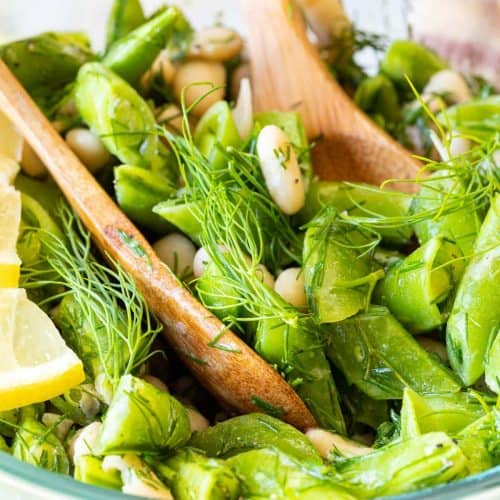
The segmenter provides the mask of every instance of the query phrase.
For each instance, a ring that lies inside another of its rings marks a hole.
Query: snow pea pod
[[[190,427],[186,409],[174,397],[143,380],[130,375],[124,375],[121,380],[106,415],[96,448],[99,455],[121,454],[131,452],[156,454],[173,449],[186,443],[190,435]]]
[[[366,313],[362,313],[338,323],[325,326],[327,334],[326,355],[342,371],[348,382],[355,385],[362,391],[374,399],[402,399],[404,387],[409,387],[420,394],[450,392],[460,391],[460,384],[452,372],[433,356],[426,352],[390,313],[387,308],[380,306],[372,306]]]
[[[108,19],[107,26],[106,49],[108,51],[112,44],[126,35],[145,22],[146,19],[141,5],[140,0],[114,0]]]
[[[165,165],[165,151],[156,132],[156,124],[152,110],[137,92],[126,82],[101,63],[88,63],[83,66],[78,73],[75,90],[75,98],[78,109],[83,119],[95,134],[99,136],[110,153],[118,157],[122,163],[134,165],[147,168],[160,169]]]
[[[153,212],[161,217],[184,233],[196,244],[200,246],[200,239],[202,231],[202,225],[200,221],[202,220],[200,203],[187,201],[182,198],[174,198],[163,201],[152,208]]]
[[[84,455],[80,457],[75,465],[74,478],[79,481],[96,486],[118,490],[121,490],[123,484],[121,478],[120,473],[116,470],[108,470],[104,471],[102,467],[103,459],[99,457],[91,455]]]
[[[390,266],[381,284],[381,301],[404,326],[414,333],[418,333],[432,330],[445,322],[446,316],[441,306],[459,280],[463,272],[464,266],[461,252],[457,245],[451,243],[440,237],[434,237],[402,260]]]
[[[446,336],[447,349],[451,365],[457,372],[466,385],[472,385],[485,371],[485,357],[489,340],[497,337],[500,324],[500,294],[497,290],[500,276],[500,194],[497,194],[492,201],[489,210],[481,228],[474,249],[474,254],[466,268],[458,289],[447,325]],[[498,361],[490,359],[490,367],[498,366]],[[491,382],[496,387],[495,381]]]
[[[171,38],[175,39],[181,37],[188,38],[191,33],[191,28],[181,12],[178,8],[170,7],[113,43],[102,60],[102,63],[129,83],[135,85],[141,76],[151,65],[160,52],[168,43]]]

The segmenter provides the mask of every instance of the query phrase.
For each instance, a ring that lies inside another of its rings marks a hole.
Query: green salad
[[[0,316],[10,289],[25,288],[28,301],[47,314],[85,375],[52,392],[0,392],[0,452],[95,486],[149,498],[204,499],[269,498],[283,499],[372,498],[403,493],[462,479],[500,465],[500,96],[485,82],[461,75],[429,49],[410,40],[388,41],[359,31],[347,21],[332,29],[330,42],[319,49],[324,62],[361,109],[423,161],[416,179],[388,179],[382,186],[316,179],[309,143],[299,113],[270,110],[254,114],[243,40],[237,32],[220,24],[195,32],[179,8],[166,6],[147,16],[138,0],[115,0],[110,12],[104,53],[95,53],[84,33],[45,33],[0,46],[1,57],[83,163],[152,244],[159,257],[206,308],[246,342],[290,384],[309,409],[318,426],[303,433],[282,420],[283,410],[259,399],[253,402],[262,412],[239,416],[218,404],[189,373],[161,335],[162,327],[129,276],[115,263],[100,254],[34,151],[24,143],[20,169],[13,186],[0,187],[0,227],[3,232],[1,211],[19,191],[21,211],[15,249],[21,262],[18,286],[13,263],[0,262]],[[356,61],[357,52],[368,47],[380,55],[379,73],[369,76]],[[0,172],[16,172],[12,162],[0,154]],[[0,337],[8,335],[6,320],[0,319]],[[9,377],[8,367],[0,369],[0,377]]]

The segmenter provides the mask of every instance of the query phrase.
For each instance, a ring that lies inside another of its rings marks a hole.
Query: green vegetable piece
[[[186,409],[175,398],[143,380],[130,375],[125,375],[121,379],[104,420],[103,427],[96,446],[99,455],[121,454],[131,452],[155,454],[176,448],[186,443],[190,435],[190,426]]]
[[[122,486],[121,474],[116,470],[104,471],[102,467],[103,460],[98,457],[90,455],[80,456],[75,466],[74,477],[78,481],[100,487],[121,490]]]
[[[479,233],[474,249],[474,254],[467,266],[459,286],[450,316],[447,324],[446,337],[447,350],[451,365],[457,372],[466,385],[472,385],[485,371],[485,358],[488,348],[488,343],[494,347],[494,342],[500,327],[500,294],[498,290],[498,277],[500,273],[500,193],[492,201],[490,208]],[[491,369],[498,365],[498,360],[491,359],[491,355],[499,350],[489,350],[488,366],[490,366],[488,378],[489,382],[494,389],[498,390],[498,371],[491,373]]]
[[[381,284],[381,299],[383,304],[387,306],[395,317],[412,332],[418,333],[432,330],[444,323],[446,319],[446,315],[441,306],[459,280],[463,273],[464,265],[459,247],[441,237],[435,237],[428,241],[404,259],[390,266]]]
[[[460,391],[460,384],[452,372],[433,356],[426,352],[390,313],[386,307],[372,306],[369,311],[335,324],[328,325],[326,352],[327,356],[344,374],[348,382],[355,385],[361,390],[374,399],[402,399],[404,387],[409,387],[420,394],[452,392]]]
[[[53,218],[57,218],[57,210],[60,203],[64,198],[61,192],[56,185],[51,182],[46,181],[42,181],[26,176],[22,174],[18,174],[15,180],[15,185],[16,189],[36,200]]]
[[[100,409],[99,398],[93,386],[87,384],[83,384],[71,389],[62,395],[50,400],[51,405],[58,409],[60,413],[65,415],[65,417],[82,426],[88,425],[96,420],[96,415]]]
[[[171,489],[176,499],[181,500],[200,500],[237,499],[239,495],[239,482],[237,477],[223,461],[212,458],[208,458],[192,449],[188,448],[180,451],[170,458],[161,463],[155,464],[154,467],[159,475]]]
[[[144,72],[150,67],[161,50],[165,48],[170,39],[187,38],[191,35],[191,27],[178,8],[170,7],[118,40],[111,45],[103,59],[102,63],[129,83],[135,85]]]
[[[80,67],[87,62],[96,58],[91,51],[89,42],[85,35],[78,33],[55,33],[47,32],[37,36],[14,42],[0,47],[0,57],[43,110],[48,113],[61,97],[66,86],[74,80]]]
[[[177,190],[175,186],[163,176],[155,172],[147,170],[143,168],[129,165],[122,165],[114,169],[115,177],[115,194],[119,205],[126,214],[135,222],[159,234],[164,234],[171,230],[171,225],[163,218],[153,212],[153,208],[159,203],[169,197],[173,196]]]
[[[32,417],[27,417],[22,420],[20,427],[15,436],[12,446],[12,453],[14,457],[36,466],[44,468],[48,470],[65,474],[69,474],[69,460],[63,445],[59,440],[47,427],[40,423]]]
[[[279,127],[283,130],[294,147],[299,164],[303,175],[306,194],[313,179],[314,172],[313,171],[309,145],[300,113],[296,112],[267,111],[254,114],[254,122],[263,127],[267,125],[275,125]]]
[[[13,410],[4,411],[0,412],[0,436],[5,436],[10,438],[14,436],[16,431],[16,426],[18,421],[19,415],[19,409],[11,409]]]
[[[223,152],[226,148],[231,147],[238,148],[242,142],[235,124],[229,104],[225,101],[218,101],[211,106],[204,114],[197,125],[193,136],[195,144],[202,155],[206,157],[214,170],[224,169],[227,161]]]
[[[340,406],[339,395],[327,360],[316,327],[310,322],[302,321],[295,325],[290,325],[279,319],[261,319],[258,324],[255,340],[254,349],[269,363],[274,364],[283,372],[286,379],[304,401],[320,426],[326,429],[332,429],[341,434],[346,434],[346,427]]]
[[[412,215],[420,214],[424,219],[414,225],[415,232],[421,245],[425,243],[434,237],[441,236],[453,241],[458,245],[465,257],[469,257],[473,251],[474,242],[477,236],[481,223],[476,209],[466,197],[467,189],[462,179],[455,173],[444,169],[433,173],[423,185],[418,194],[414,197],[410,211]]]
[[[311,184],[304,207],[299,214],[299,222],[304,223],[308,222],[316,216],[324,206],[332,206],[340,212],[348,211],[349,215],[373,218],[393,218],[401,223],[399,227],[387,228],[377,228],[383,240],[392,245],[403,245],[409,243],[414,229],[405,223],[410,206],[411,198],[408,194],[388,189],[382,189],[372,185],[314,180]]]
[[[107,26],[106,48],[108,51],[112,44],[126,35],[145,22],[146,19],[141,5],[140,0],[114,0],[108,19]]]
[[[118,157],[122,163],[159,169],[165,164],[164,149],[156,132],[156,125],[154,116],[149,106],[135,90],[126,82],[102,64],[98,63],[88,63],[81,68],[77,77],[75,91],[76,104],[83,119],[95,134],[99,136],[109,152]]]
[[[463,473],[467,471],[467,459],[461,450],[445,433],[436,432],[419,436],[413,439],[388,445],[370,454],[345,460],[340,462],[336,462],[336,467],[342,478],[347,484],[354,489],[356,496],[365,497],[376,497],[401,493],[445,483],[453,479],[461,477]]]
[[[458,445],[468,460],[467,467],[468,471],[468,475],[473,475],[482,472],[495,466],[496,464],[494,459],[488,449],[487,444],[482,438],[467,437],[469,438],[456,439]]]
[[[406,89],[408,84],[405,77],[408,77],[418,91],[422,90],[425,85],[433,74],[447,67],[447,63],[429,49],[416,42],[408,40],[396,40],[391,45],[387,51],[381,65],[381,72],[387,76],[398,86]]]
[[[192,447],[202,450],[210,457],[226,458],[253,449],[270,448],[286,455],[297,462],[317,466],[322,466],[322,459],[308,438],[302,433],[290,425],[268,415],[254,413],[231,418],[199,432],[193,434],[188,444]]]
[[[10,453],[11,452],[10,448],[7,444],[4,438],[0,435],[0,452]]]
[[[486,352],[485,361],[485,379],[486,383],[491,390],[500,395],[500,338],[498,327],[496,331],[492,331]]]
[[[296,498],[315,500],[324,499],[333,499],[345,500],[355,498],[345,489],[325,476],[326,469],[317,469],[309,470],[301,464],[294,461],[284,454],[272,449],[259,449],[245,452],[237,455],[227,460],[227,464],[231,467],[240,480],[241,488],[241,494],[243,498],[277,498],[281,499]]]
[[[355,226],[345,224],[338,218],[337,211],[331,207],[326,207],[309,223],[305,236],[303,252],[305,287],[310,309],[318,323],[331,323],[340,321],[351,316],[368,307],[373,289],[376,283],[384,274],[383,270],[377,269],[372,257],[366,250],[366,246],[369,242],[369,236]]]
[[[153,207],[153,212],[161,217],[184,233],[195,243],[199,245],[202,231],[200,208],[198,202],[185,202],[181,199],[176,198],[163,201]]]

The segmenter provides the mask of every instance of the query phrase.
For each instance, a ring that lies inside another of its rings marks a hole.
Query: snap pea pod
[[[177,191],[175,185],[162,175],[156,172],[139,167],[128,165],[121,165],[114,169],[115,180],[114,185],[115,193],[118,204],[127,215],[135,222],[158,234],[164,234],[170,231],[172,227],[166,220],[153,211],[153,207],[167,198],[174,196]]]
[[[381,283],[381,301],[402,324],[414,333],[418,333],[432,330],[444,323],[447,315],[442,310],[442,305],[458,282],[463,273],[464,265],[459,247],[441,237],[436,237],[431,239],[408,256],[388,268],[384,278]]]
[[[472,385],[485,371],[485,356],[489,341],[497,336],[500,325],[500,293],[498,293],[498,282],[500,275],[500,193],[492,200],[490,208],[480,230],[474,249],[474,254],[466,268],[458,289],[447,325],[446,336],[447,349],[451,365],[457,372],[466,385]],[[492,388],[498,389],[498,382],[491,379],[491,371],[489,378]],[[498,361],[490,358],[489,363],[491,367],[498,366]],[[490,355],[499,352],[494,350]],[[498,374],[492,374],[498,378]]]
[[[125,375],[121,379],[105,418],[96,449],[99,455],[119,454],[132,452],[156,454],[173,449],[186,443],[190,435],[190,427],[186,409],[174,397],[143,380],[130,375]]]
[[[202,225],[200,221],[202,220],[200,203],[196,202],[185,201],[181,198],[175,198],[160,202],[152,208],[153,212],[161,217],[184,233],[196,244],[200,246],[200,239],[202,231]]]
[[[203,115],[196,127],[193,138],[196,146],[202,155],[206,157],[215,171],[224,168],[227,162],[226,158],[222,150],[231,147],[237,148],[242,144],[242,140],[239,134],[228,103],[225,101],[218,101],[211,106]]]
[[[305,287],[309,305],[317,323],[331,323],[345,319],[368,307],[373,289],[376,283],[384,274],[383,270],[378,269],[370,253],[366,251],[366,246],[369,242],[369,236],[355,226],[345,224],[339,220],[337,212],[333,207],[326,207],[309,223],[305,236],[303,254]]]
[[[48,470],[65,474],[69,474],[69,460],[63,445],[52,431],[32,417],[27,417],[22,420],[14,438],[12,446],[12,453],[14,457],[36,466],[42,467]]]
[[[146,19],[142,7],[140,0],[114,0],[108,19],[107,25],[106,50],[109,50],[113,43],[122,38],[126,35],[145,22]]]
[[[43,181],[28,177],[22,174],[18,174],[14,184],[16,189],[36,200],[47,212],[52,218],[57,218],[57,212],[59,205],[63,199],[63,195],[56,185],[49,181]]]
[[[458,445],[454,443],[452,439],[442,432],[435,432],[422,435],[412,439],[388,445],[369,454],[336,462],[335,466],[342,479],[355,493],[357,497],[376,497],[388,495],[392,495],[441,484],[460,477],[467,472],[468,461]]]
[[[434,236],[442,236],[455,242],[459,247],[465,257],[469,257],[473,252],[473,248],[481,223],[477,208],[468,196],[467,189],[462,178],[452,171],[442,169],[432,174],[412,201],[410,212],[413,215],[417,214],[428,215],[414,225],[415,232],[421,246]]]
[[[416,42],[408,40],[395,40],[388,49],[381,63],[381,71],[398,86],[404,89],[409,88],[405,77],[408,77],[418,91],[422,90],[425,85],[433,74],[447,67],[446,62],[429,49]]]
[[[391,314],[387,308],[373,305],[367,312],[325,327],[327,334],[326,355],[342,371],[348,382],[354,384],[362,391],[374,399],[402,399],[404,387],[409,387],[420,394],[449,392],[453,393],[459,391],[461,386],[455,375],[435,358],[425,351]]]
[[[175,39],[181,37],[189,38],[192,29],[178,8],[169,7],[112,44],[103,59],[102,63],[129,83],[135,85],[144,72],[149,68],[161,50],[165,48],[171,38]]]
[[[75,464],[74,477],[77,480],[91,485],[118,490],[121,490],[123,484],[121,478],[120,473],[116,470],[104,471],[102,467],[103,459],[99,457],[91,455],[84,455],[79,457],[77,463]]]
[[[368,184],[335,182],[313,180],[306,197],[306,202],[303,209],[298,213],[298,221],[303,224],[308,222],[316,216],[324,206],[332,206],[340,212],[346,211],[351,215],[356,216],[382,219],[386,217],[399,219],[394,228],[377,228],[383,240],[392,245],[403,245],[409,242],[413,233],[413,229],[410,224],[405,225],[404,221],[410,208],[411,198],[408,194],[397,191],[379,188]]]
[[[276,418],[260,413],[251,414],[234,417],[206,429],[193,434],[188,445],[203,451],[210,457],[227,458],[252,449],[269,448],[280,452],[288,456],[295,461],[313,466],[322,466],[322,459],[314,447],[305,435],[293,427]]]
[[[500,336],[497,328],[497,331],[491,333],[486,353],[485,360],[485,379],[486,383],[491,390],[500,395]]]
[[[306,404],[320,426],[327,429],[333,429],[342,434],[346,434],[346,426],[340,406],[339,394],[334,381],[329,365],[323,350],[322,341],[316,327],[310,321],[304,321],[291,325],[279,319],[264,319],[259,321],[255,337],[254,349],[267,361],[276,365]]]
[[[108,151],[119,158],[122,163],[160,170],[165,164],[165,151],[155,131],[156,127],[155,119],[151,109],[138,93],[126,82],[101,63],[88,63],[83,66],[78,73],[75,90],[75,101],[82,118],[92,130],[96,134],[100,137]]]

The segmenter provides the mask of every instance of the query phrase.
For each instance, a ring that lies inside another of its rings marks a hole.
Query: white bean
[[[191,432],[196,432],[204,430],[209,427],[209,421],[200,413],[196,410],[188,407],[187,411],[190,424],[190,428]]]
[[[272,198],[283,212],[288,215],[296,214],[303,206],[305,201],[304,185],[301,171],[292,145],[286,134],[278,127],[274,125],[267,125],[260,132],[257,141],[257,150],[258,156],[267,187]]]
[[[274,288],[277,293],[286,301],[296,307],[301,308],[305,308],[307,305],[307,300],[304,285],[304,275],[301,271],[302,268],[294,267],[283,270],[278,276]]]
[[[332,452],[337,451],[345,457],[351,457],[365,455],[372,452],[373,450],[354,441],[328,431],[318,428],[313,428],[308,430],[305,434],[314,446],[320,455],[324,458],[328,458]]]
[[[38,178],[46,176],[48,172],[46,167],[39,157],[32,148],[27,141],[23,141],[23,145],[21,163],[21,167],[24,173],[30,176]]]
[[[165,106],[157,117],[156,120],[159,124],[163,125],[169,130],[174,133],[179,134],[182,132],[183,121],[183,117],[181,109],[176,104],[170,103]]]
[[[194,257],[196,252],[196,248],[192,242],[185,236],[179,233],[172,233],[153,243],[153,248],[156,252],[159,258],[179,277],[184,279],[192,275],[193,270],[192,268]]]
[[[189,51],[188,56],[194,58],[212,61],[225,62],[239,55],[243,47],[243,42],[239,34],[235,31],[231,29],[223,27],[209,27],[196,32]]]
[[[103,401],[108,405],[109,405],[112,399],[113,395],[113,386],[109,381],[107,375],[104,373],[98,373],[94,381],[95,386],[95,390],[97,394],[101,399]]]
[[[210,261],[210,258],[205,248],[201,246],[197,251],[194,257],[193,262],[193,273],[195,278],[200,278],[203,274],[207,265]]]
[[[471,146],[471,141],[468,139],[457,134],[453,134],[449,145],[450,153],[451,158],[454,158],[463,154],[470,150]]]
[[[160,379],[154,376],[147,374],[142,376],[142,379],[154,386],[158,389],[164,392],[168,393],[169,391],[167,385]]]
[[[444,97],[449,101],[453,103],[458,103],[472,99],[472,95],[466,81],[461,74],[450,69],[444,69],[434,74],[429,81],[423,90],[423,94],[444,94]]]
[[[74,464],[76,464],[78,460],[81,456],[93,453],[93,448],[94,448],[102,428],[102,423],[96,421],[84,427],[75,433],[75,434],[68,444],[68,453]]]
[[[232,115],[241,138],[246,139],[251,133],[253,126],[253,115],[252,94],[252,90],[249,78],[243,78],[241,81],[238,97],[236,105],[232,111]]]
[[[75,128],[66,133],[66,139],[67,144],[89,170],[94,173],[101,169],[108,164],[111,158],[110,154],[104,146],[101,140],[88,129],[80,128]]]
[[[251,75],[250,72],[250,65],[248,62],[244,62],[238,66],[233,72],[231,76],[231,97],[236,98],[240,91],[240,85],[242,80],[246,78],[250,80]]]
[[[200,116],[210,107],[216,102],[222,100],[224,96],[224,87],[226,80],[226,71],[224,66],[221,62],[205,61],[187,61],[180,66],[175,75],[173,83],[174,92],[180,103],[181,97],[183,93],[186,105],[190,106],[202,97],[199,103],[193,108],[192,113],[196,116]],[[220,87],[215,90],[211,90],[215,87]]]

